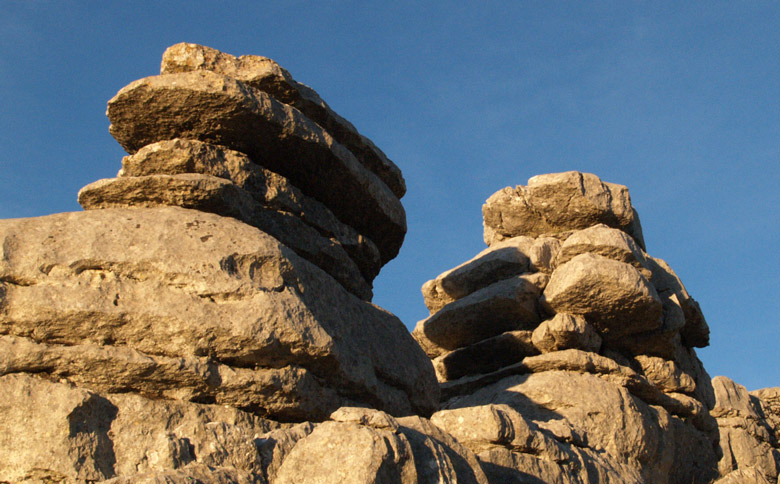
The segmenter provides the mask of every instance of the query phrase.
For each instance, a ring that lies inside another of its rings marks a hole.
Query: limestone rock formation
[[[95,181],[78,192],[84,211],[0,222],[0,483],[202,483],[206,484],[365,483],[751,484],[780,482],[780,387],[751,392],[723,376],[711,380],[693,349],[709,344],[709,329],[701,309],[668,264],[647,254],[638,217],[626,188],[580,172],[542,175],[489,197],[483,209],[487,250],[422,285],[429,314],[410,334],[396,317],[371,303],[373,279],[400,248],[407,225],[401,201],[407,187],[397,165],[315,94],[272,60],[257,56],[235,57],[204,46],[181,43],[165,51],[160,75],[131,83],[109,102],[110,131],[128,152],[115,179]]]
[[[708,329],[700,310],[669,266],[645,253],[639,219],[625,187],[604,182],[591,174],[568,172],[531,178],[527,187],[507,188],[490,197],[483,208],[487,251],[424,284],[422,293],[432,314],[416,326],[413,335],[433,360],[442,388],[442,410],[431,417],[476,452],[491,482],[706,482],[717,478],[719,453],[717,425],[709,413],[715,402],[712,386],[692,347],[708,343]],[[496,288],[516,286],[522,280],[534,287],[511,299]]]

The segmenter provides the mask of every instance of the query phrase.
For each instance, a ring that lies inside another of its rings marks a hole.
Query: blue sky
[[[524,183],[535,174],[572,170],[594,172],[604,180],[627,185],[641,217],[649,254],[667,260],[702,306],[712,331],[711,346],[698,352],[711,375],[727,375],[751,389],[780,385],[780,266],[777,253],[780,228],[780,4],[773,2],[489,2],[324,1],[320,2],[126,2],[0,1],[0,218],[23,217],[77,210],[76,191],[93,180],[114,176],[124,152],[108,133],[105,102],[130,81],[158,73],[162,51],[180,41],[201,43],[236,55],[255,54],[274,58],[298,80],[312,86],[335,109],[384,150],[403,170],[409,189],[404,201],[410,229],[399,257],[387,265],[375,283],[375,302],[398,315],[410,327],[427,315],[419,289],[425,281],[482,251],[481,205],[495,190]]]

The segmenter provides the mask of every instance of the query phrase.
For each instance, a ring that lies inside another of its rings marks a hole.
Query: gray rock
[[[554,312],[561,312],[584,315],[586,319],[599,333],[606,342],[616,341],[627,335],[656,329],[662,325],[662,304],[654,287],[633,266],[596,255],[586,253],[578,256],[555,269],[542,297],[543,304]]]
[[[540,351],[544,353],[568,349],[580,349],[584,351],[597,352],[601,346],[601,338],[587,322],[583,316],[558,313],[551,319],[542,322],[533,332],[532,337],[533,345]]]
[[[518,276],[495,283],[454,302],[428,318],[419,322],[412,333],[423,349],[432,358],[448,352],[506,332],[521,329],[533,329],[540,321],[537,303],[540,291],[535,281],[541,274],[526,276]]]
[[[206,466],[201,464],[190,464],[178,469],[145,472],[127,476],[117,477],[103,482],[110,484],[265,484],[266,480],[259,475],[237,471],[237,469]]]
[[[309,422],[305,422],[290,428],[277,429],[264,434],[256,440],[265,476],[269,483],[275,482],[276,475],[284,460],[289,453],[299,441],[309,435],[317,426]]]
[[[264,231],[292,249],[298,254],[323,269],[352,293],[363,299],[370,300],[372,296],[371,285],[362,275],[359,267],[337,240],[325,237],[297,217],[288,213],[268,209],[258,202],[246,191],[227,180],[209,175],[191,174],[153,175],[138,177],[128,177],[100,180],[84,187],[79,191],[79,203],[87,210],[111,208],[175,206],[197,210],[235,218]],[[378,266],[368,270],[370,274],[378,271]]]
[[[130,154],[149,144],[166,139],[190,138],[221,145],[245,153],[255,162],[286,177],[306,194],[322,202],[343,221],[371,239],[379,247],[383,264],[396,256],[406,232],[405,213],[399,200],[379,178],[359,162],[349,150],[333,139],[331,135],[296,109],[278,101],[268,95],[234,79],[204,70],[150,77],[133,82],[121,90],[109,101],[107,114],[111,122],[110,132]]]
[[[507,238],[522,235],[534,237],[539,235],[583,229],[600,223],[622,230],[633,237],[639,246],[645,249],[638,215],[631,205],[629,193],[625,186],[603,182],[592,173],[568,172],[535,176],[528,180],[528,186],[508,187],[492,195],[483,206],[483,214],[485,230],[485,242],[489,245]]]
[[[199,173],[229,180],[248,192],[262,205],[273,210],[294,215],[317,230],[322,236],[335,239],[358,265],[364,278],[370,283],[379,271],[381,264],[378,249],[373,242],[342,222],[323,204],[305,195],[286,178],[252,162],[245,154],[221,146],[190,139],[176,139],[162,141],[145,146],[133,155],[124,157],[119,177],[131,176],[136,177],[152,175],[175,175],[187,173]]]
[[[717,480],[712,484],[776,484],[776,481],[768,479],[761,470],[755,467],[750,467],[742,469],[738,469],[731,472]]]
[[[572,233],[562,244],[555,261],[556,266],[564,264],[578,255],[585,253],[593,253],[604,257],[633,265],[638,270],[647,278],[651,277],[643,251],[630,236],[621,230],[609,227],[603,224],[599,224]]]
[[[438,387],[431,364],[396,317],[351,295],[322,271],[263,232],[232,219],[175,207],[151,209],[109,209],[0,221],[0,301],[0,334],[29,338],[50,345],[88,344],[126,346],[150,356],[176,357],[208,357],[217,363],[242,368],[281,368],[291,364],[304,368],[343,397],[343,405],[366,404],[396,415],[431,412],[438,403]]]
[[[433,359],[434,368],[440,382],[459,379],[465,376],[491,372],[520,361],[527,356],[539,354],[536,347],[531,343],[531,331],[517,330],[519,331],[510,331],[456,350]]]
[[[265,92],[282,102],[293,106],[325,129],[340,143],[344,145],[354,153],[358,160],[371,170],[400,198],[405,194],[406,188],[400,169],[378,148],[367,138],[358,133],[354,126],[331,109],[313,89],[294,80],[288,72],[271,59],[262,56],[248,55],[237,57],[200,45],[188,43],[179,43],[170,47],[164,52],[161,67],[161,74],[206,70],[215,72],[241,81],[252,87]]]

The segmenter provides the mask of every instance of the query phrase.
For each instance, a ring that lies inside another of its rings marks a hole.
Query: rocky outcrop
[[[709,413],[715,399],[709,377],[696,357],[693,347],[707,345],[709,332],[700,310],[669,266],[645,253],[639,220],[625,187],[600,181],[595,175],[572,172],[533,177],[526,187],[507,188],[490,197],[483,208],[486,241],[490,247],[471,260],[423,284],[423,294],[432,316],[418,323],[413,335],[433,360],[441,384],[443,410],[431,417],[475,451],[489,479],[496,482],[710,482],[718,476],[717,425]],[[524,280],[525,291],[498,290],[516,286]]]
[[[639,221],[626,188],[580,172],[542,175],[489,197],[483,209],[487,250],[422,285],[429,314],[410,334],[395,316],[370,303],[372,282],[384,264],[398,253],[407,226],[401,202],[406,185],[397,166],[318,96],[270,59],[257,56],[236,57],[197,44],[176,44],[164,53],[160,75],[131,83],[109,102],[110,131],[129,152],[116,178],[94,182],[78,193],[84,211],[0,222],[0,483],[408,483],[505,483],[613,484],[780,483],[780,388],[751,392],[723,376],[711,380],[693,349],[709,344],[709,329],[700,308],[668,264],[647,254]]]

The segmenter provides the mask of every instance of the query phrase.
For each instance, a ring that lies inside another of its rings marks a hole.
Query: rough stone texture
[[[603,224],[600,224],[572,233],[562,244],[555,261],[556,266],[564,264],[578,255],[585,253],[597,254],[610,259],[630,264],[637,268],[646,278],[650,278],[651,274],[647,267],[647,263],[643,252],[632,238],[623,231],[609,227]]]
[[[540,321],[537,301],[540,293],[539,289],[541,273],[528,276],[518,276],[492,284],[450,304],[428,318],[419,322],[412,334],[427,354],[432,357],[463,347],[508,331],[523,329],[533,329]]]
[[[551,319],[544,321],[533,331],[532,338],[533,345],[540,351],[544,353],[568,349],[579,349],[592,352],[598,352],[602,342],[600,337],[582,316],[558,313]]]
[[[138,177],[152,175],[175,175],[187,173],[197,173],[227,179],[244,189],[265,207],[276,211],[288,213],[297,217],[317,230],[323,236],[337,240],[359,267],[364,278],[370,283],[378,272],[381,264],[379,253],[374,242],[358,233],[351,227],[343,223],[326,207],[316,200],[305,195],[286,178],[254,163],[244,154],[224,147],[190,139],[175,139],[158,142],[144,147],[134,154],[123,158],[119,177]]]
[[[528,272],[552,272],[552,264],[560,244],[559,240],[549,237],[535,239],[520,236],[498,243],[483,251],[470,260],[452,269],[425,283],[422,288],[423,298],[432,315],[448,304],[466,296],[495,282]]]
[[[675,295],[684,313],[685,325],[680,331],[686,346],[703,348],[709,345],[709,328],[698,303],[691,297],[678,277],[667,263],[661,259],[647,256],[646,260],[651,271],[651,282],[661,296],[667,296]]]
[[[176,175],[153,175],[99,180],[82,188],[79,194],[79,203],[87,210],[110,208],[176,206],[235,218],[264,231],[292,249],[299,255],[319,266],[351,292],[363,299],[370,300],[372,296],[371,286],[363,277],[359,267],[337,240],[325,237],[297,217],[288,213],[269,210],[259,203],[245,190],[222,178],[197,174],[180,174]],[[369,273],[377,272],[379,267],[374,267]]]
[[[632,236],[643,250],[644,242],[637,212],[632,208],[628,190],[625,186],[603,182],[593,174],[571,171],[562,173],[535,176],[528,180],[528,186],[507,187],[488,198],[482,209],[485,229],[485,242],[489,245],[507,238],[522,235],[534,237],[538,235],[582,229],[601,223],[622,230]]]
[[[458,379],[465,376],[483,373],[489,373],[522,360],[524,357],[538,354],[537,348],[531,343],[531,331],[524,330],[506,332],[479,342],[456,350],[433,359],[434,368],[440,382]]]
[[[180,43],[170,47],[164,52],[161,67],[161,74],[206,70],[234,78],[254,88],[266,92],[278,100],[294,107],[328,131],[338,142],[346,146],[365,166],[371,170],[400,198],[406,193],[405,182],[399,168],[378,148],[367,138],[359,134],[353,125],[333,111],[313,89],[294,80],[289,72],[270,59],[262,56],[248,55],[236,57],[205,46],[188,43]]]
[[[331,135],[296,109],[280,102],[265,93],[234,79],[204,70],[149,77],[133,82],[121,90],[109,102],[107,113],[111,122],[110,132],[130,154],[134,153],[146,145],[166,139],[191,138],[220,145],[245,153],[255,162],[286,177],[308,195],[322,202],[343,221],[375,242],[380,251],[383,264],[397,255],[406,230],[405,213],[400,201],[379,178],[360,163],[349,150],[333,139]]]
[[[579,255],[556,269],[552,274],[543,294],[543,303],[553,311],[584,315],[586,319],[600,334],[607,341],[617,341],[623,336],[655,329],[662,325],[662,304],[654,287],[633,266],[596,255],[587,253]]]
[[[728,476],[732,471],[754,469],[762,474],[771,482],[777,481],[780,470],[780,446],[776,438],[777,429],[773,428],[771,420],[766,419],[759,397],[751,396],[744,387],[723,376],[716,376],[712,381],[716,399],[716,403],[710,414],[717,418],[720,435],[720,444],[723,454],[718,466],[722,476]]]
[[[641,374],[645,376],[649,381],[665,392],[679,392],[691,394],[695,391],[696,385],[694,379],[689,375],[683,372],[681,368],[672,360],[667,360],[662,358],[644,355],[638,355],[634,358],[641,370]]]
[[[734,470],[723,477],[713,482],[713,484],[776,484],[776,481],[771,481],[758,469],[754,467]]]
[[[435,408],[438,394],[434,372],[425,357],[396,317],[349,294],[325,273],[257,229],[225,217],[173,207],[153,209],[111,209],[0,221],[0,334],[28,338],[47,345],[73,345],[124,346],[156,358],[209,357],[209,361],[242,369],[302,367],[318,378],[322,385],[336,390],[345,405],[363,402],[394,414],[429,413]],[[279,416],[288,419],[323,418],[295,411]],[[325,416],[336,409],[320,407]],[[268,413],[261,406],[253,410],[261,414]],[[292,387],[291,401],[298,397]]]
[[[4,430],[0,439],[0,482],[81,482],[107,479],[116,476],[129,476],[181,468],[190,464],[227,468],[225,481],[210,480],[205,482],[238,482],[229,476],[244,475],[248,480],[243,482],[264,482],[262,466],[253,440],[279,425],[229,407],[177,402],[149,400],[136,395],[101,395],[65,384],[21,374],[0,376],[0,386],[3,396],[0,406],[0,421]],[[163,482],[150,475],[131,482]],[[174,482],[185,482],[187,471],[183,469],[181,480]]]
[[[387,430],[368,427],[353,423],[325,422],[317,426],[312,433],[299,441],[286,457],[278,471],[274,482],[278,484],[289,483],[387,483],[394,482],[411,484],[417,481],[417,477],[413,453],[410,443],[403,435]]]
[[[485,484],[489,482],[476,456],[450,434],[440,429],[429,421],[416,416],[398,418],[401,426],[399,430],[408,440],[413,450],[417,476],[417,482],[421,484]]]

